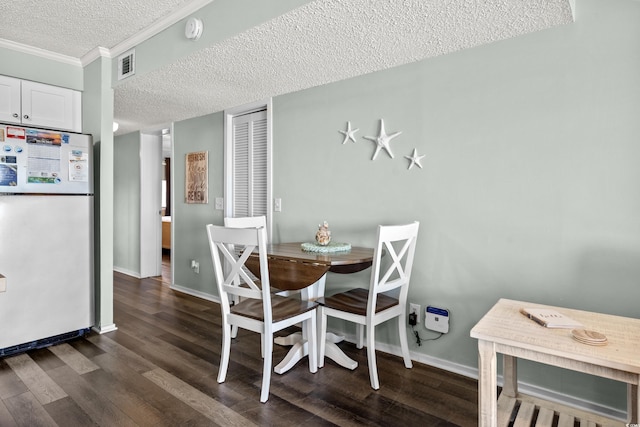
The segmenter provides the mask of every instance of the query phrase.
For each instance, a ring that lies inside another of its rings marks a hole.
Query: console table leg
[[[479,368],[479,379],[478,390],[479,396],[478,419],[480,427],[497,427],[497,358],[494,343],[482,340],[478,340]]]
[[[503,379],[504,381],[502,393],[509,397],[516,398],[518,393],[517,376],[517,358],[513,357],[514,356],[503,355]]]
[[[628,423],[640,423],[640,400],[638,394],[638,384],[627,384],[627,410],[628,414],[627,419]]]

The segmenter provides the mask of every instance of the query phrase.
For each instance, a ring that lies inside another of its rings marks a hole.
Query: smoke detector
[[[201,20],[197,18],[191,17],[186,23],[185,30],[185,34],[186,38],[190,39],[195,41],[199,39],[202,34],[203,30],[203,24]]]

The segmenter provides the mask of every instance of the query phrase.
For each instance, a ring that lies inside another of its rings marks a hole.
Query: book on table
[[[575,329],[584,328],[584,326],[579,322],[553,309],[532,307],[520,308],[520,312],[527,317],[541,325],[548,328],[560,328]]]

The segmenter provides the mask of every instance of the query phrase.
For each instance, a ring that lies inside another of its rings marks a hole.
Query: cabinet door
[[[80,114],[80,93],[74,90],[41,84],[36,82],[22,81],[22,123],[25,125],[30,125],[49,128],[64,129],[79,132],[81,131]]]
[[[4,76],[0,76],[0,122],[17,123],[21,123],[20,113],[21,115],[21,99],[20,86],[21,80]]]

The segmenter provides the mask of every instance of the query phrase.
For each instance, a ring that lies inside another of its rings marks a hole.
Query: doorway
[[[173,248],[172,241],[173,226],[172,221],[173,204],[172,191],[173,184],[172,173],[172,138],[171,125],[157,130],[140,132],[140,212],[141,219],[140,230],[140,277],[155,277],[162,276],[164,282],[172,283],[171,253]]]
[[[172,249],[172,228],[173,196],[172,185],[173,181],[172,176],[172,152],[173,142],[171,128],[165,128],[161,130],[162,138],[162,168],[161,191],[162,229],[161,250],[162,270],[162,274],[163,283],[172,284],[172,265],[171,261]]]

